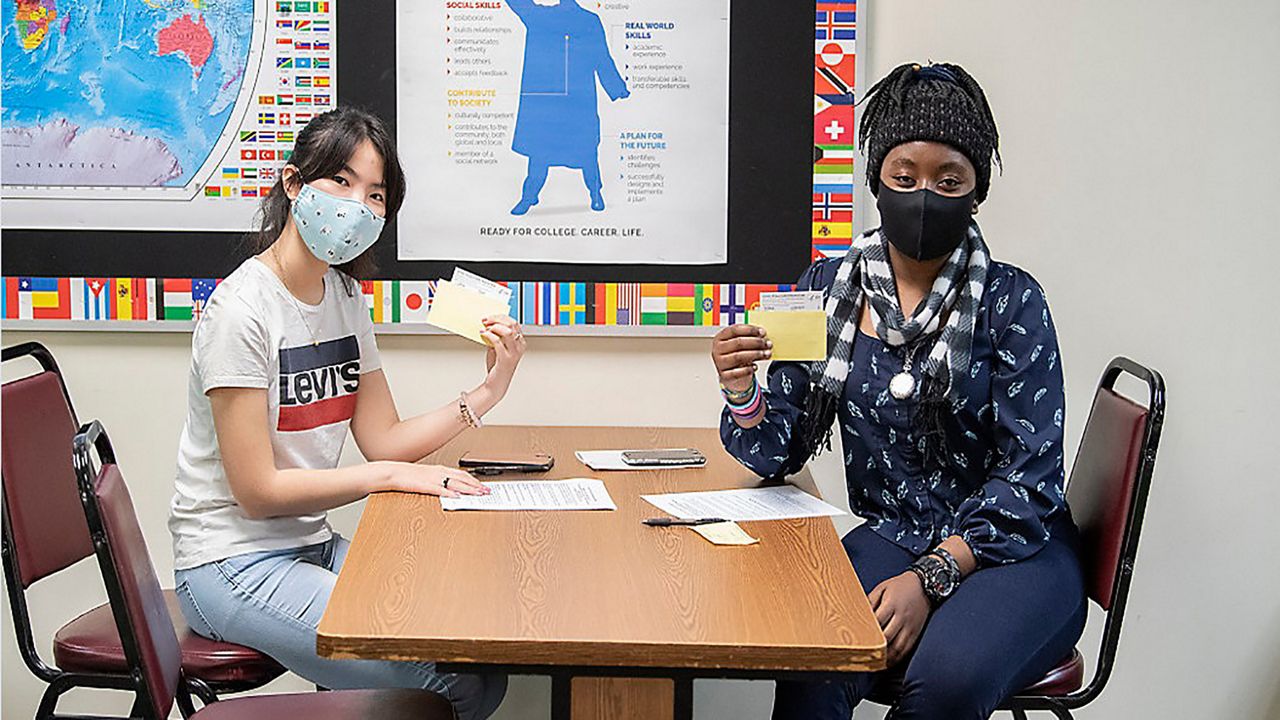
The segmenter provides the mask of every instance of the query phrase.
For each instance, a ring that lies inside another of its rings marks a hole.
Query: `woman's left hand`
[[[868,596],[873,610],[886,638],[887,648],[887,666],[892,667],[904,658],[916,645],[930,613],[930,604],[919,579],[913,572],[908,571],[884,581],[875,587]]]
[[[509,316],[492,316],[484,319],[484,328],[480,334],[489,344],[486,360],[486,366],[488,373],[486,380],[500,396],[505,395],[516,369],[526,350],[527,344],[520,324]]]

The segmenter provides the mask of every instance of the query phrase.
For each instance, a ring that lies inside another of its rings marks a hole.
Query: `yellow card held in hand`
[[[451,282],[442,280],[438,283],[426,321],[434,326],[481,344],[488,345],[481,335],[484,318],[497,315],[509,315],[509,304],[501,300]]]
[[[826,357],[826,313],[821,310],[778,311],[774,310],[752,310],[748,316],[748,323],[765,329],[769,340],[773,343],[772,360],[795,361],[821,360]]]

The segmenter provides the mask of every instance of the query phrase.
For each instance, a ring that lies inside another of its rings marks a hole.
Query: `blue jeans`
[[[333,660],[317,656],[315,635],[350,544],[338,534],[325,543],[282,550],[248,553],[175,572],[177,593],[183,614],[193,630],[205,637],[244,645],[268,654],[291,671],[320,686],[333,689],[381,688],[422,688],[441,694],[452,703],[458,720],[484,720],[496,710],[505,695],[506,677],[438,673],[431,663],[370,660]]]
[[[1068,517],[1053,523],[1051,540],[1037,554],[1017,563],[980,569],[962,581],[955,594],[930,615],[913,654],[888,671],[903,675],[902,693],[888,717],[897,720],[976,720],[988,718],[1002,700],[1038,679],[1069,654],[1082,633],[1087,610],[1082,574],[1076,554],[1076,529]],[[883,673],[855,673],[847,681],[815,682],[779,681],[776,689],[773,720],[849,720],[856,705],[869,694]],[[864,525],[847,534],[842,542],[867,593],[881,582],[905,571],[915,558],[905,550],[878,535]]]

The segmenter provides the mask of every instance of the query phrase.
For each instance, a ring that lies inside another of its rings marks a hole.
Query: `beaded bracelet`
[[[483,424],[479,416],[470,407],[467,398],[467,393],[464,391],[460,393],[458,401],[459,411],[462,418],[469,427],[476,428],[481,428]]]

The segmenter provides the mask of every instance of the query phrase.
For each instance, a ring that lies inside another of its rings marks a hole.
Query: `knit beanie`
[[[984,94],[976,82],[959,66],[947,64],[906,64],[900,66],[871,88],[867,95],[870,99],[861,119],[858,142],[867,152],[867,184],[874,194],[878,194],[881,167],[886,156],[895,146],[912,141],[937,141],[953,147],[969,159],[976,171],[976,200],[980,203],[985,200],[990,185],[992,162],[999,163],[997,130]]]

